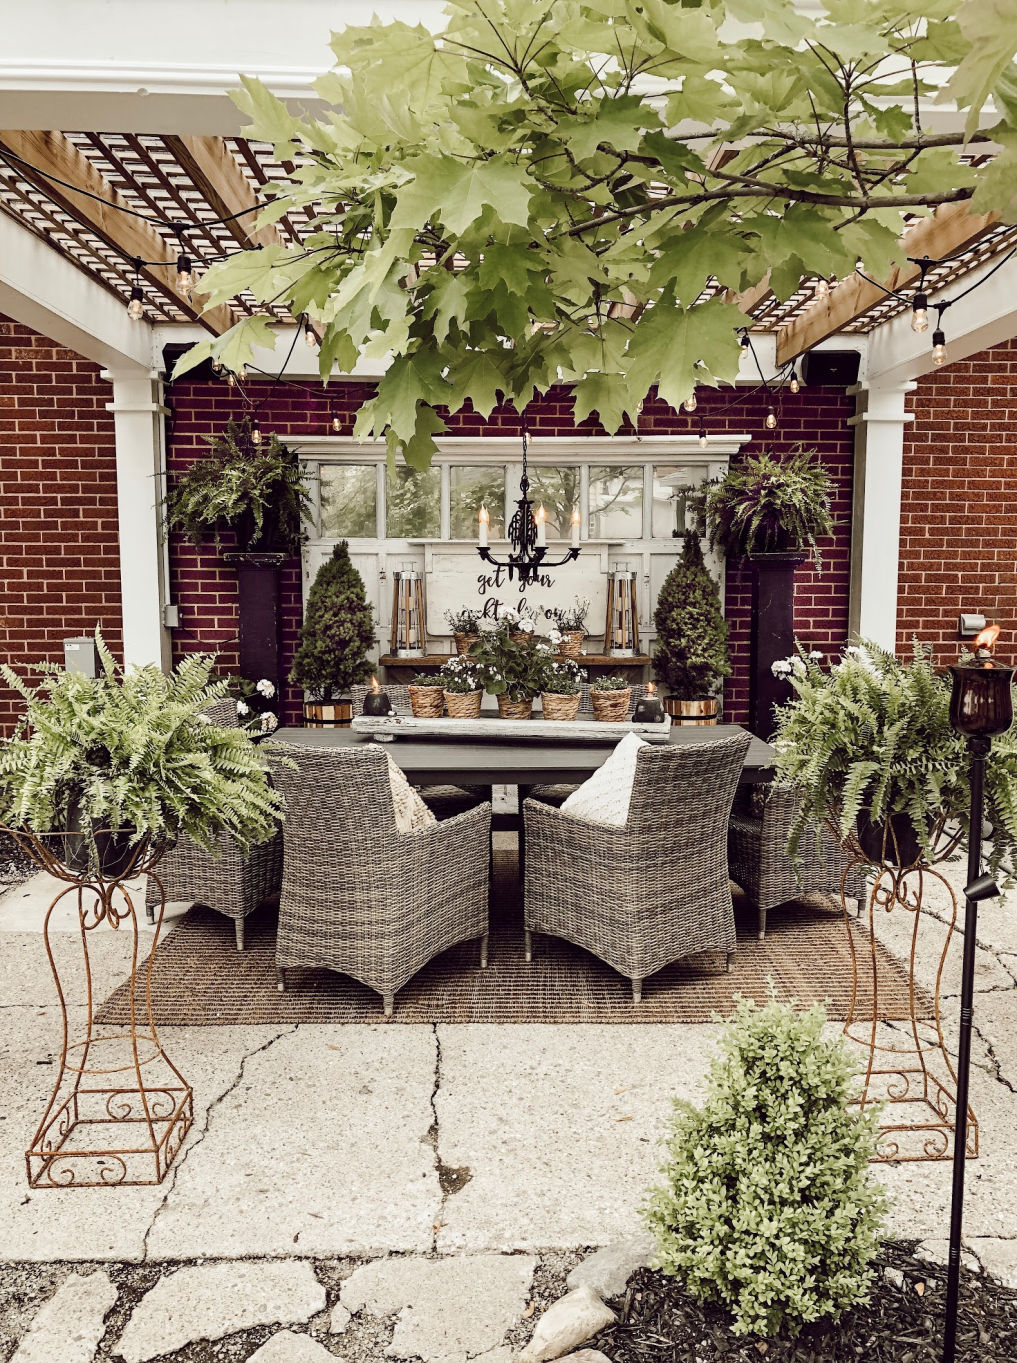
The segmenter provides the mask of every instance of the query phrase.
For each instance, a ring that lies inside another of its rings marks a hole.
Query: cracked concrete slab
[[[674,1096],[699,1097],[714,1028],[684,1025],[593,1026],[473,1025],[439,1027],[442,1046],[442,1081],[436,1097],[439,1157],[446,1165],[470,1167],[471,1181],[446,1202],[437,1244],[440,1253],[600,1245],[641,1231],[639,1207],[661,1161],[657,1143]]]
[[[307,1335],[285,1330],[273,1336],[248,1359],[246,1363],[334,1363],[335,1356],[316,1341]]]
[[[91,1363],[96,1349],[105,1331],[105,1318],[117,1300],[118,1292],[106,1273],[100,1270],[87,1274],[72,1273],[59,1286],[54,1294],[35,1314],[10,1363]]]
[[[441,1198],[429,1135],[435,1054],[431,1028],[303,1025],[287,1031],[246,1061],[242,1077],[210,1115],[207,1132],[178,1169],[174,1185],[147,1238],[147,1255],[156,1259],[200,1256],[369,1254],[429,1249]],[[209,1203],[230,1207],[230,1216],[208,1217]]]
[[[197,1340],[215,1340],[256,1325],[301,1323],[325,1308],[326,1294],[308,1262],[300,1260],[278,1262],[265,1260],[242,1263],[224,1262],[183,1267],[160,1278],[135,1307],[113,1352],[129,1363],[144,1363],[151,1358],[171,1353]]]
[[[529,1256],[488,1254],[439,1259],[386,1258],[358,1267],[342,1286],[340,1304],[353,1314],[363,1311],[378,1318],[399,1314],[387,1354],[399,1358],[420,1358],[426,1363],[462,1363],[501,1346],[506,1332],[520,1321],[537,1261]]]

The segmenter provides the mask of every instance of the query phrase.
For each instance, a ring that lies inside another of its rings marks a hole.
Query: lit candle
[[[488,548],[488,534],[490,517],[486,505],[482,504],[480,508],[478,517],[479,523],[478,547],[483,548]]]
[[[646,694],[637,701],[633,715],[633,722],[652,723],[664,723],[664,711],[660,700],[656,693],[656,687],[652,681],[646,684]]]
[[[571,522],[571,546],[578,549],[580,542],[580,528],[581,520],[579,508],[577,507],[572,511]]]
[[[371,716],[382,716],[391,713],[392,709],[391,699],[380,687],[376,677],[372,676],[371,681],[371,690],[364,696],[363,714]]]
[[[546,547],[546,511],[542,504],[538,508],[536,514],[537,537],[536,542],[536,547]]]

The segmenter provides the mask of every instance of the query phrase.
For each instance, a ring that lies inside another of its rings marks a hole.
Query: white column
[[[120,566],[121,574],[124,658],[127,664],[155,663],[167,670],[171,664],[170,635],[164,624],[164,607],[168,599],[168,563],[163,540],[161,504],[165,485],[164,430],[165,407],[162,402],[162,383],[156,371],[140,376],[107,370],[102,375],[113,383],[113,400],[106,408],[113,413],[115,426]]]
[[[905,409],[905,397],[916,385],[912,382],[900,382],[892,385],[868,384],[856,387],[856,415],[848,422],[855,427],[855,450],[852,521],[849,629],[852,635],[859,635],[895,652],[896,645],[901,519],[901,495],[905,426],[914,418]]]

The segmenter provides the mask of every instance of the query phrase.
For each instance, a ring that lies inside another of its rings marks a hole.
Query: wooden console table
[[[608,654],[582,654],[577,660],[592,676],[617,672],[635,684],[644,680],[646,671],[652,660],[649,655],[641,654],[630,657],[615,657]],[[387,654],[380,657],[380,664],[384,671],[384,680],[394,684],[408,684],[417,673],[440,668],[448,663],[453,654],[443,653],[414,658],[403,658]]]

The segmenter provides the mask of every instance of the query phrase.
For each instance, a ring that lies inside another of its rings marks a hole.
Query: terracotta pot
[[[586,630],[564,631],[564,637],[557,647],[557,658],[562,659],[575,659],[580,657],[582,644],[586,636]]]
[[[480,717],[483,691],[479,689],[468,693],[451,692],[447,690],[443,692],[446,709],[450,718],[462,718],[467,719]]]
[[[684,725],[717,725],[719,703],[716,697],[689,700],[668,695],[663,701],[665,711],[676,723]]]
[[[627,719],[630,705],[631,687],[627,687],[623,690],[599,691],[591,687],[590,696],[595,720],[603,722],[621,722]]]
[[[415,717],[428,718],[439,718],[443,715],[445,700],[443,689],[439,686],[420,686],[411,684],[408,688],[412,712]]]
[[[455,633],[454,638],[458,655],[463,656],[468,655],[473,644],[477,642],[479,636],[476,634]]]
[[[541,697],[543,713],[545,720],[563,721],[574,721],[577,717],[580,699],[580,694],[570,695],[542,692]]]
[[[501,719],[518,720],[526,720],[531,718],[533,702],[532,698],[516,702],[510,700],[506,694],[497,695],[497,702]]]
[[[305,726],[319,728],[350,727],[353,715],[352,700],[341,700],[329,703],[305,701],[303,709]]]

